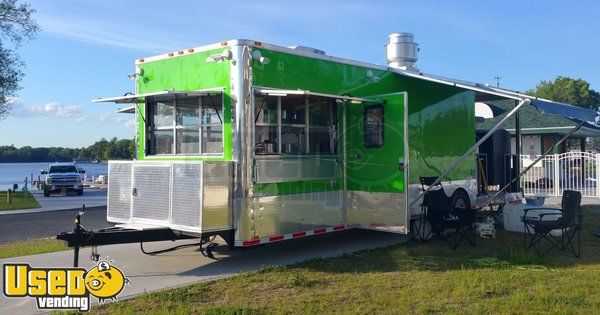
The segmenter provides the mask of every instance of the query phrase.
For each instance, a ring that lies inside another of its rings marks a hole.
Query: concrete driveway
[[[267,266],[286,265],[318,257],[330,257],[365,249],[388,246],[408,241],[406,236],[382,232],[356,229],[281,242],[244,250],[226,251],[226,246],[219,246],[215,255],[218,260],[206,258],[194,247],[154,256],[144,255],[139,249],[139,244],[131,244],[104,246],[98,249],[102,258],[107,257],[114,261],[115,266],[119,267],[131,281],[131,285],[126,286],[119,299],[130,298],[148,292],[231,276],[246,271],[258,270]],[[0,260],[0,263],[15,262],[25,262],[34,267],[72,266],[73,251],[68,251],[4,259]],[[27,314],[40,312],[36,309],[35,300],[31,298],[7,298],[3,296],[0,300],[0,314]],[[187,241],[150,243],[144,246],[146,250],[155,250],[192,242]],[[95,265],[89,260],[90,248],[84,248],[80,254],[80,266],[87,268]]]

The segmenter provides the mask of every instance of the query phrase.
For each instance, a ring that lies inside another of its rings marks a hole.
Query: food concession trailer
[[[594,123],[594,112],[568,105],[554,103],[498,88],[424,74],[415,67],[418,47],[409,33],[393,33],[386,48],[388,65],[383,66],[330,56],[319,50],[307,47],[284,47],[251,40],[231,40],[135,60],[135,92],[116,97],[97,99],[93,102],[129,103],[133,105],[122,111],[134,113],[137,120],[136,159],[132,161],[110,161],[108,178],[108,221],[117,224],[117,228],[97,232],[92,241],[87,232],[66,233],[58,237],[75,246],[154,240],[150,234],[157,230],[171,238],[220,236],[232,247],[244,247],[354,228],[364,228],[406,234],[411,231],[411,220],[420,218],[421,176],[437,176],[456,207],[475,208],[494,202],[520,201],[519,190],[505,180],[494,195],[481,193],[476,158],[480,145],[491,139],[504,120],[477,139],[474,103],[495,99],[514,99],[515,107],[506,117],[513,115],[523,106],[534,106],[544,113],[564,115],[585,123]],[[520,169],[513,165],[513,179]],[[103,231],[111,241],[102,242]]]

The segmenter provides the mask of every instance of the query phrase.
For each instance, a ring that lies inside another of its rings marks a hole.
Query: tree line
[[[122,139],[118,140],[116,137],[108,141],[104,138],[87,147],[77,148],[51,147],[37,147],[25,146],[18,148],[12,145],[8,146],[0,146],[0,163],[51,162],[69,162],[75,159],[87,159],[91,161],[102,161],[124,159],[133,159],[135,152],[135,144],[133,140],[129,139]]]

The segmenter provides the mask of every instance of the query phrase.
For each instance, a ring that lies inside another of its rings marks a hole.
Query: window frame
[[[145,109],[144,115],[145,121],[145,126],[144,135],[145,139],[144,156],[146,158],[177,157],[191,156],[204,157],[224,157],[225,149],[224,133],[225,129],[225,94],[221,91],[214,94],[199,95],[191,98],[198,99],[198,105],[199,111],[198,116],[199,124],[189,125],[177,125],[177,106],[179,99],[175,98],[170,102],[174,102],[173,107],[173,114],[172,125],[168,126],[154,127],[153,116],[152,104],[161,103],[160,101],[153,101],[147,100],[144,105]],[[221,152],[211,153],[202,152],[203,148],[203,124],[202,120],[203,110],[203,97],[220,97],[221,102],[220,111],[217,111],[221,121]],[[177,134],[178,130],[197,130],[199,138],[198,143],[199,148],[198,153],[177,153]],[[170,153],[153,153],[155,149],[152,144],[153,132],[162,130],[167,130],[172,131],[172,149]]]
[[[285,95],[273,95],[263,94],[255,91],[252,96],[252,140],[253,146],[251,150],[254,157],[304,157],[327,156],[335,156],[339,154],[338,149],[339,143],[339,139],[334,139],[334,144],[330,153],[318,153],[311,151],[310,134],[311,125],[310,118],[310,107],[315,104],[311,104],[310,98],[317,99],[323,99],[327,101],[331,107],[332,119],[331,123],[335,130],[334,134],[339,135],[339,120],[340,108],[335,99],[330,97],[306,94],[302,95],[295,94]],[[256,143],[256,133],[257,127],[275,127],[277,131],[277,139],[281,139],[283,127],[300,127],[304,129],[305,142],[304,147],[306,153],[297,154],[287,153],[283,153],[283,144],[279,140],[274,153],[262,154],[255,153]],[[297,126],[293,124],[286,124],[282,123],[282,106],[285,97],[302,96],[304,104],[304,123]],[[257,98],[266,98],[271,97],[276,100],[277,107],[276,122],[274,126],[262,125],[257,124],[258,117],[256,112],[257,108]]]
[[[364,106],[363,117],[363,143],[365,148],[380,148],[384,146],[385,142],[385,108],[383,104],[377,104],[373,105]],[[380,129],[381,138],[381,142],[376,144],[367,144],[367,134],[366,129],[367,123],[367,118],[370,110],[375,110],[380,108],[381,112]]]

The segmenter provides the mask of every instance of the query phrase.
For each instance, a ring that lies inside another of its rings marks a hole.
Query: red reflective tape
[[[294,238],[299,237],[306,236],[306,232],[299,232],[297,233],[293,233],[292,236]]]
[[[376,227],[381,227],[385,226],[385,224],[379,223],[374,223],[370,224],[371,226]]]
[[[322,229],[317,229],[313,230],[313,234],[319,234],[326,233],[326,229],[324,228],[320,228]]]
[[[256,240],[249,241],[245,241],[243,242],[243,246],[248,246],[255,245],[260,243],[260,239],[254,239]]]
[[[472,205],[471,208],[472,209],[474,210],[477,209],[477,205]]]
[[[333,230],[336,231],[345,229],[345,226],[341,225],[343,226],[337,226],[333,227]]]
[[[273,236],[269,238],[269,242],[274,242],[284,240],[284,235],[279,235],[277,236]]]

